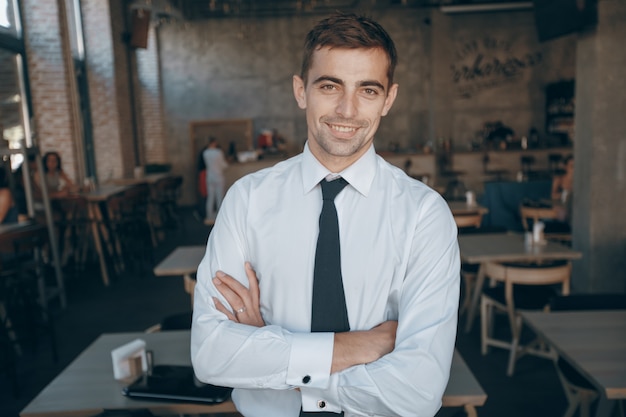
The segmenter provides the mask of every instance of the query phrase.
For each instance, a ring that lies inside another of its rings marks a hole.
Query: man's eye
[[[374,89],[368,88],[367,88],[364,90],[367,95],[377,95],[378,93],[378,91]]]
[[[330,91],[336,89],[336,86],[334,85],[328,84],[326,85],[322,85],[321,88],[323,90],[328,90]]]

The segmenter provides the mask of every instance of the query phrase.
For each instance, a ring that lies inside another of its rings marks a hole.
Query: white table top
[[[210,405],[143,401],[122,396],[121,390],[128,382],[116,381],[114,377],[110,350],[138,338],[145,340],[147,348],[154,351],[154,364],[189,365],[190,330],[150,333],[127,333],[103,334],[83,352],[58,376],[20,413],[20,417],[67,416],[88,416],[96,414],[104,409],[128,409],[147,408],[154,413],[188,414],[205,413],[227,413],[235,411],[234,406],[230,401],[217,405]],[[443,406],[480,406],[485,403],[487,396],[459,354],[455,352],[451,372],[450,380],[443,397]]]
[[[523,312],[522,316],[526,323],[545,339],[574,367],[598,387],[600,391],[604,391],[607,399],[626,399],[626,310],[606,311],[575,311],[546,313],[540,312]]]
[[[527,261],[542,260],[568,260],[579,259],[583,254],[557,242],[548,241],[543,244],[526,245],[524,241],[524,235],[520,234],[501,234],[477,234],[459,235],[458,240],[462,261],[469,263],[478,263],[490,261],[497,262]]]
[[[155,267],[153,271],[156,276],[161,276],[184,275],[191,274],[195,272],[205,253],[206,246],[202,245],[195,245],[193,246],[179,246],[173,251]]]
[[[146,408],[156,414],[179,414],[226,413],[236,411],[231,401],[216,405],[172,403],[157,401],[146,401],[127,398],[122,393],[122,389],[131,382],[114,380],[111,354],[111,350],[138,338],[145,340],[147,349],[154,350],[154,364],[190,365],[190,331],[171,331],[153,333],[123,333],[102,335],[85,350],[32,401],[20,413],[20,417],[37,417],[48,416],[63,417],[92,416],[106,409],[133,409]]]

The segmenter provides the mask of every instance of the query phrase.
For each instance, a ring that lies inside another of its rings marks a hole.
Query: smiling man
[[[399,89],[392,79],[397,60],[395,46],[386,31],[372,19],[339,13],[319,22],[306,37],[301,75],[293,77],[293,91],[299,107],[305,111],[308,126],[306,147],[300,155],[240,179],[228,192],[208,241],[206,254],[198,269],[192,332],[192,360],[197,377],[208,383],[234,387],[233,400],[243,416],[297,417],[306,415],[385,416],[432,416],[438,411],[447,382],[454,347],[459,288],[459,258],[456,227],[447,205],[439,194],[376,155],[373,143],[381,118],[389,113]],[[332,206],[333,229],[328,233],[328,209]],[[340,183],[337,196],[328,197],[327,190]],[[330,244],[326,235],[336,235]]]

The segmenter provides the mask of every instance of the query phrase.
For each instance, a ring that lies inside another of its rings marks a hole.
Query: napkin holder
[[[114,376],[115,380],[121,380],[135,377],[148,370],[148,363],[146,351],[146,344],[144,340],[140,339],[136,339],[111,351],[111,355],[112,359]]]

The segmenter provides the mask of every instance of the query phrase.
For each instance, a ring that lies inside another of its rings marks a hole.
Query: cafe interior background
[[[626,290],[626,218],[621,215],[626,199],[626,137],[624,72],[625,4],[620,0],[578,2],[589,9],[580,23],[575,1],[545,2],[454,0],[307,0],[257,2],[240,0],[175,1],[153,0],[116,1],[4,0],[0,36],[3,145],[12,148],[36,144],[42,152],[54,149],[61,154],[65,171],[81,185],[87,177],[100,182],[133,176],[135,169],[164,164],[184,179],[180,204],[196,204],[196,162],[199,149],[212,133],[239,152],[251,151],[262,129],[275,129],[284,139],[287,156],[301,150],[306,136],[305,119],[293,100],[290,77],[299,71],[302,39],[315,20],[335,10],[364,12],[383,23],[394,39],[401,56],[395,78],[402,88],[391,113],[384,119],[376,139],[377,150],[401,166],[411,165],[412,173],[421,173],[418,156],[430,152],[439,155],[429,170],[438,183],[437,171],[459,168],[472,174],[464,180],[480,195],[483,170],[488,162],[500,163],[513,175],[520,169],[518,157],[506,159],[506,151],[485,153],[486,148],[560,147],[560,153],[572,153],[576,159],[573,246],[585,255],[574,265],[573,284],[579,291]],[[498,122],[513,131],[504,143],[486,142],[489,127]],[[242,165],[231,170],[229,181],[257,167]],[[549,85],[557,86],[558,94],[548,97]],[[546,157],[543,153],[536,158],[541,164]]]
[[[363,12],[381,22],[394,39],[401,58],[395,75],[401,91],[390,114],[383,119],[375,144],[380,154],[417,175],[424,167],[440,185],[442,169],[458,169],[473,174],[464,179],[480,196],[484,167],[494,162],[514,177],[520,169],[520,154],[536,152],[539,165],[551,150],[574,155],[576,162],[572,246],[583,253],[582,259],[575,261],[572,279],[574,291],[626,292],[626,217],[622,215],[626,201],[626,47],[626,1],[604,0],[581,2],[582,12],[571,8],[578,2],[439,0],[292,0],[288,1],[200,0],[1,0],[0,5],[0,122],[4,150],[36,146],[43,152],[54,149],[61,154],[65,171],[81,185],[89,177],[100,183],[163,167],[184,178],[180,205],[196,205],[196,164],[198,151],[210,135],[217,135],[223,144],[243,156],[254,150],[257,136],[265,129],[275,129],[285,141],[282,152],[231,167],[230,180],[302,150],[306,134],[305,115],[295,106],[291,86],[292,75],[299,72],[303,37],[315,21],[335,10]],[[510,134],[491,142],[487,140],[490,126],[498,121],[511,130]],[[565,86],[565,93],[548,96],[549,86]]]
[[[294,101],[290,80],[299,71],[303,38],[315,21],[336,10],[363,12],[381,22],[394,39],[401,58],[395,74],[401,91],[389,115],[383,119],[375,143],[377,151],[386,159],[438,189],[459,178],[481,200],[485,182],[494,179],[493,173],[508,181],[523,180],[521,156],[534,156],[534,170],[546,171],[550,154],[575,155],[575,174],[571,246],[583,256],[572,262],[572,293],[626,293],[626,117],[626,24],[626,0],[534,0],[269,0],[0,0],[0,148],[4,163],[16,167],[27,152],[59,151],[65,172],[78,184],[106,183],[166,169],[184,179],[178,205],[192,207],[198,204],[196,165],[199,152],[210,136],[216,136],[229,156],[238,156],[226,173],[227,182],[301,151],[306,135],[305,117]],[[46,354],[34,365],[37,383],[22,401],[49,382],[59,370],[45,364]],[[284,141],[279,148],[258,152],[258,138],[267,130],[277,132]],[[490,400],[510,408],[509,397],[490,394]],[[506,389],[524,378],[490,381]],[[527,386],[542,388],[528,374]],[[99,282],[96,273],[78,278]],[[493,129],[499,122],[503,127],[498,136]]]

